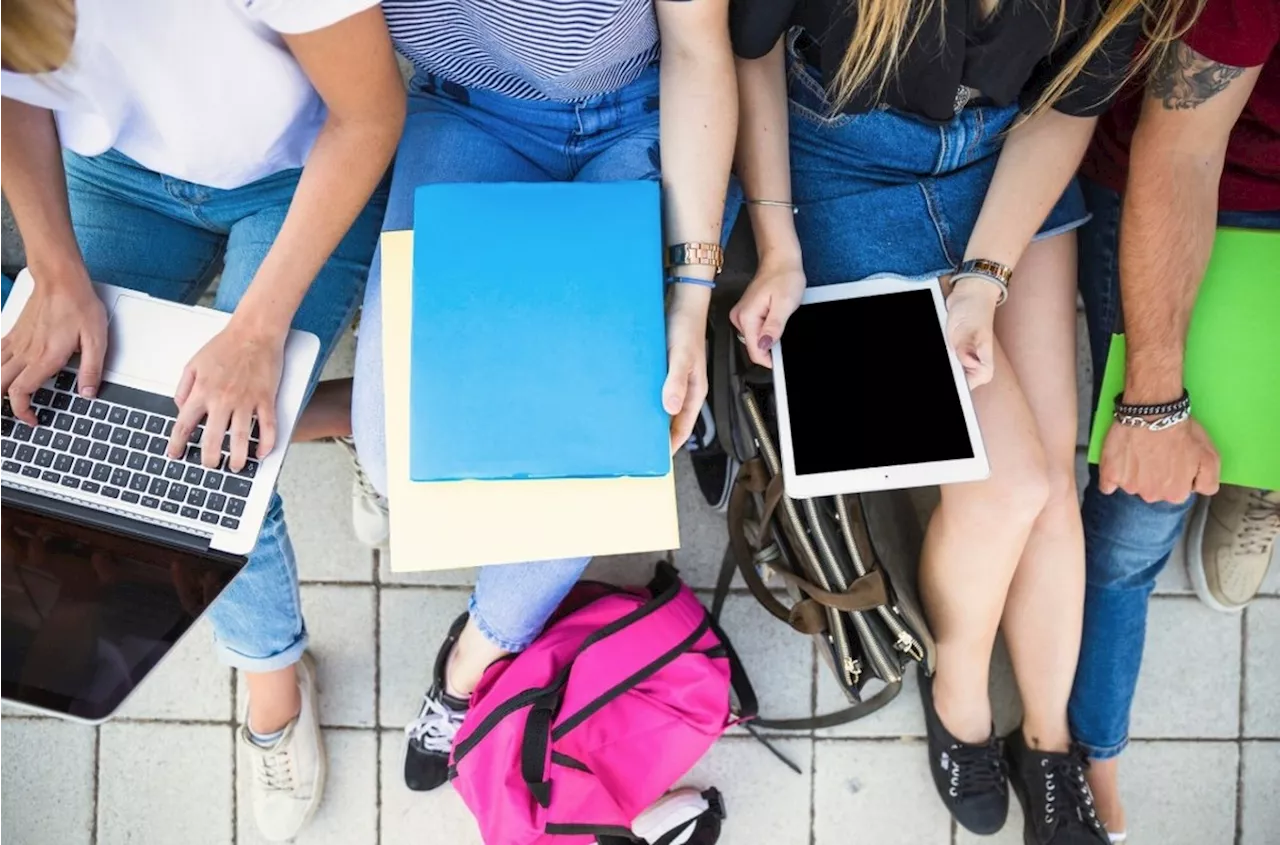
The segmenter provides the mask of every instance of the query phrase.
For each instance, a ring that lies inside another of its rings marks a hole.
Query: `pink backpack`
[[[598,837],[632,840],[631,823],[685,774],[736,719],[755,716],[756,698],[728,640],[670,565],[662,562],[648,588],[624,588],[584,581],[570,593],[540,637],[526,651],[491,665],[473,695],[467,717],[456,738],[450,764],[453,785],[478,820],[484,842],[494,845],[595,842]],[[738,696],[740,715],[734,718],[730,710],[730,687]]]

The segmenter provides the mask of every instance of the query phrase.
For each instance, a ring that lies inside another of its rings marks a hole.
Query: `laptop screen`
[[[0,506],[0,533],[2,537],[3,638],[3,698],[89,721],[108,717],[185,632],[236,573],[236,566],[219,560],[40,515],[7,502]]]

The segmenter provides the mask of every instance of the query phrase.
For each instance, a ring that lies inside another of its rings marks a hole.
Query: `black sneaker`
[[[960,825],[977,835],[992,835],[1003,827],[1007,818],[1009,802],[1006,767],[1001,752],[1001,745],[994,731],[985,743],[977,745],[964,743],[952,736],[939,719],[932,699],[932,680],[921,670],[919,674],[921,696],[925,712],[930,768],[936,788],[944,804]]]
[[[1085,776],[1088,765],[1084,750],[1076,746],[1066,753],[1041,752],[1028,747],[1019,728],[1005,740],[1005,753],[1008,763],[1011,782],[1024,812],[1024,842],[1028,845],[1108,845],[1109,837],[1103,824],[1097,815],[1093,797]]]
[[[738,461],[727,453],[720,444],[710,402],[704,403],[686,447],[698,485],[706,501],[713,509],[720,511],[726,509],[738,468]]]
[[[448,658],[468,619],[468,615],[464,613],[452,626],[438,653],[435,664],[432,685],[424,695],[421,709],[416,719],[405,728],[408,739],[404,767],[404,780],[409,789],[417,791],[430,791],[442,785],[448,780],[448,764],[453,742],[466,714],[469,704],[469,700],[456,698],[445,693],[444,676]]]

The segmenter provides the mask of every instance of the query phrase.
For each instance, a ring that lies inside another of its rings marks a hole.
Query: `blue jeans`
[[[658,72],[655,66],[620,90],[575,103],[522,100],[482,90],[465,89],[430,75],[419,75],[410,83],[409,112],[394,168],[384,231],[412,229],[414,190],[422,184],[449,182],[613,181],[660,178],[658,99]],[[471,618],[488,641],[504,651],[515,652],[528,647],[580,576],[590,558],[573,558],[480,567],[470,605]],[[361,462],[375,488],[386,494],[387,479],[383,389],[380,254],[375,256],[366,291],[356,361],[353,427]],[[737,207],[735,202],[729,208],[729,224]]]
[[[1091,466],[1082,511],[1085,535],[1087,580],[1082,645],[1069,710],[1072,733],[1094,760],[1117,756],[1127,745],[1130,713],[1142,659],[1149,597],[1182,532],[1186,516],[1194,504],[1194,495],[1182,504],[1148,503],[1121,490],[1106,496],[1099,491],[1097,466]],[[1095,378],[1093,405],[1096,412],[1101,380],[1120,303],[1118,259],[1121,195],[1082,177],[1081,184],[1092,218],[1079,232],[1079,287],[1085,303]],[[1217,221],[1220,226],[1280,230],[1280,212],[1221,212]]]
[[[833,114],[820,74],[796,53],[792,37],[788,65],[792,190],[798,209],[796,224],[809,285],[826,285],[886,275],[928,280],[958,268],[988,190],[1006,131],[1017,115],[1017,106],[969,105],[947,124],[934,125],[887,107],[860,114]],[[1041,226],[1035,239],[1047,238],[1079,227],[1088,217],[1080,192],[1073,180]]]
[[[214,307],[227,312],[235,309],[280,230],[302,171],[284,171],[231,191],[211,188],[155,173],[114,150],[89,159],[64,150],[72,224],[90,276],[94,281],[134,289],[169,300],[193,304],[222,267]],[[220,657],[234,667],[258,673],[277,670],[296,663],[307,645],[307,633],[300,604],[295,557],[285,525],[282,501],[277,493],[273,497],[257,543],[244,567],[209,609]],[[293,319],[292,327],[317,334],[322,351],[312,374],[310,392],[333,345],[350,323],[361,296],[386,199],[385,187],[374,196],[315,279]]]

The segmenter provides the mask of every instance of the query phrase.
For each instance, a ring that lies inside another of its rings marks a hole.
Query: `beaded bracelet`
[[[669,275],[665,280],[667,284],[690,284],[714,289],[716,285],[714,281],[685,276]]]

